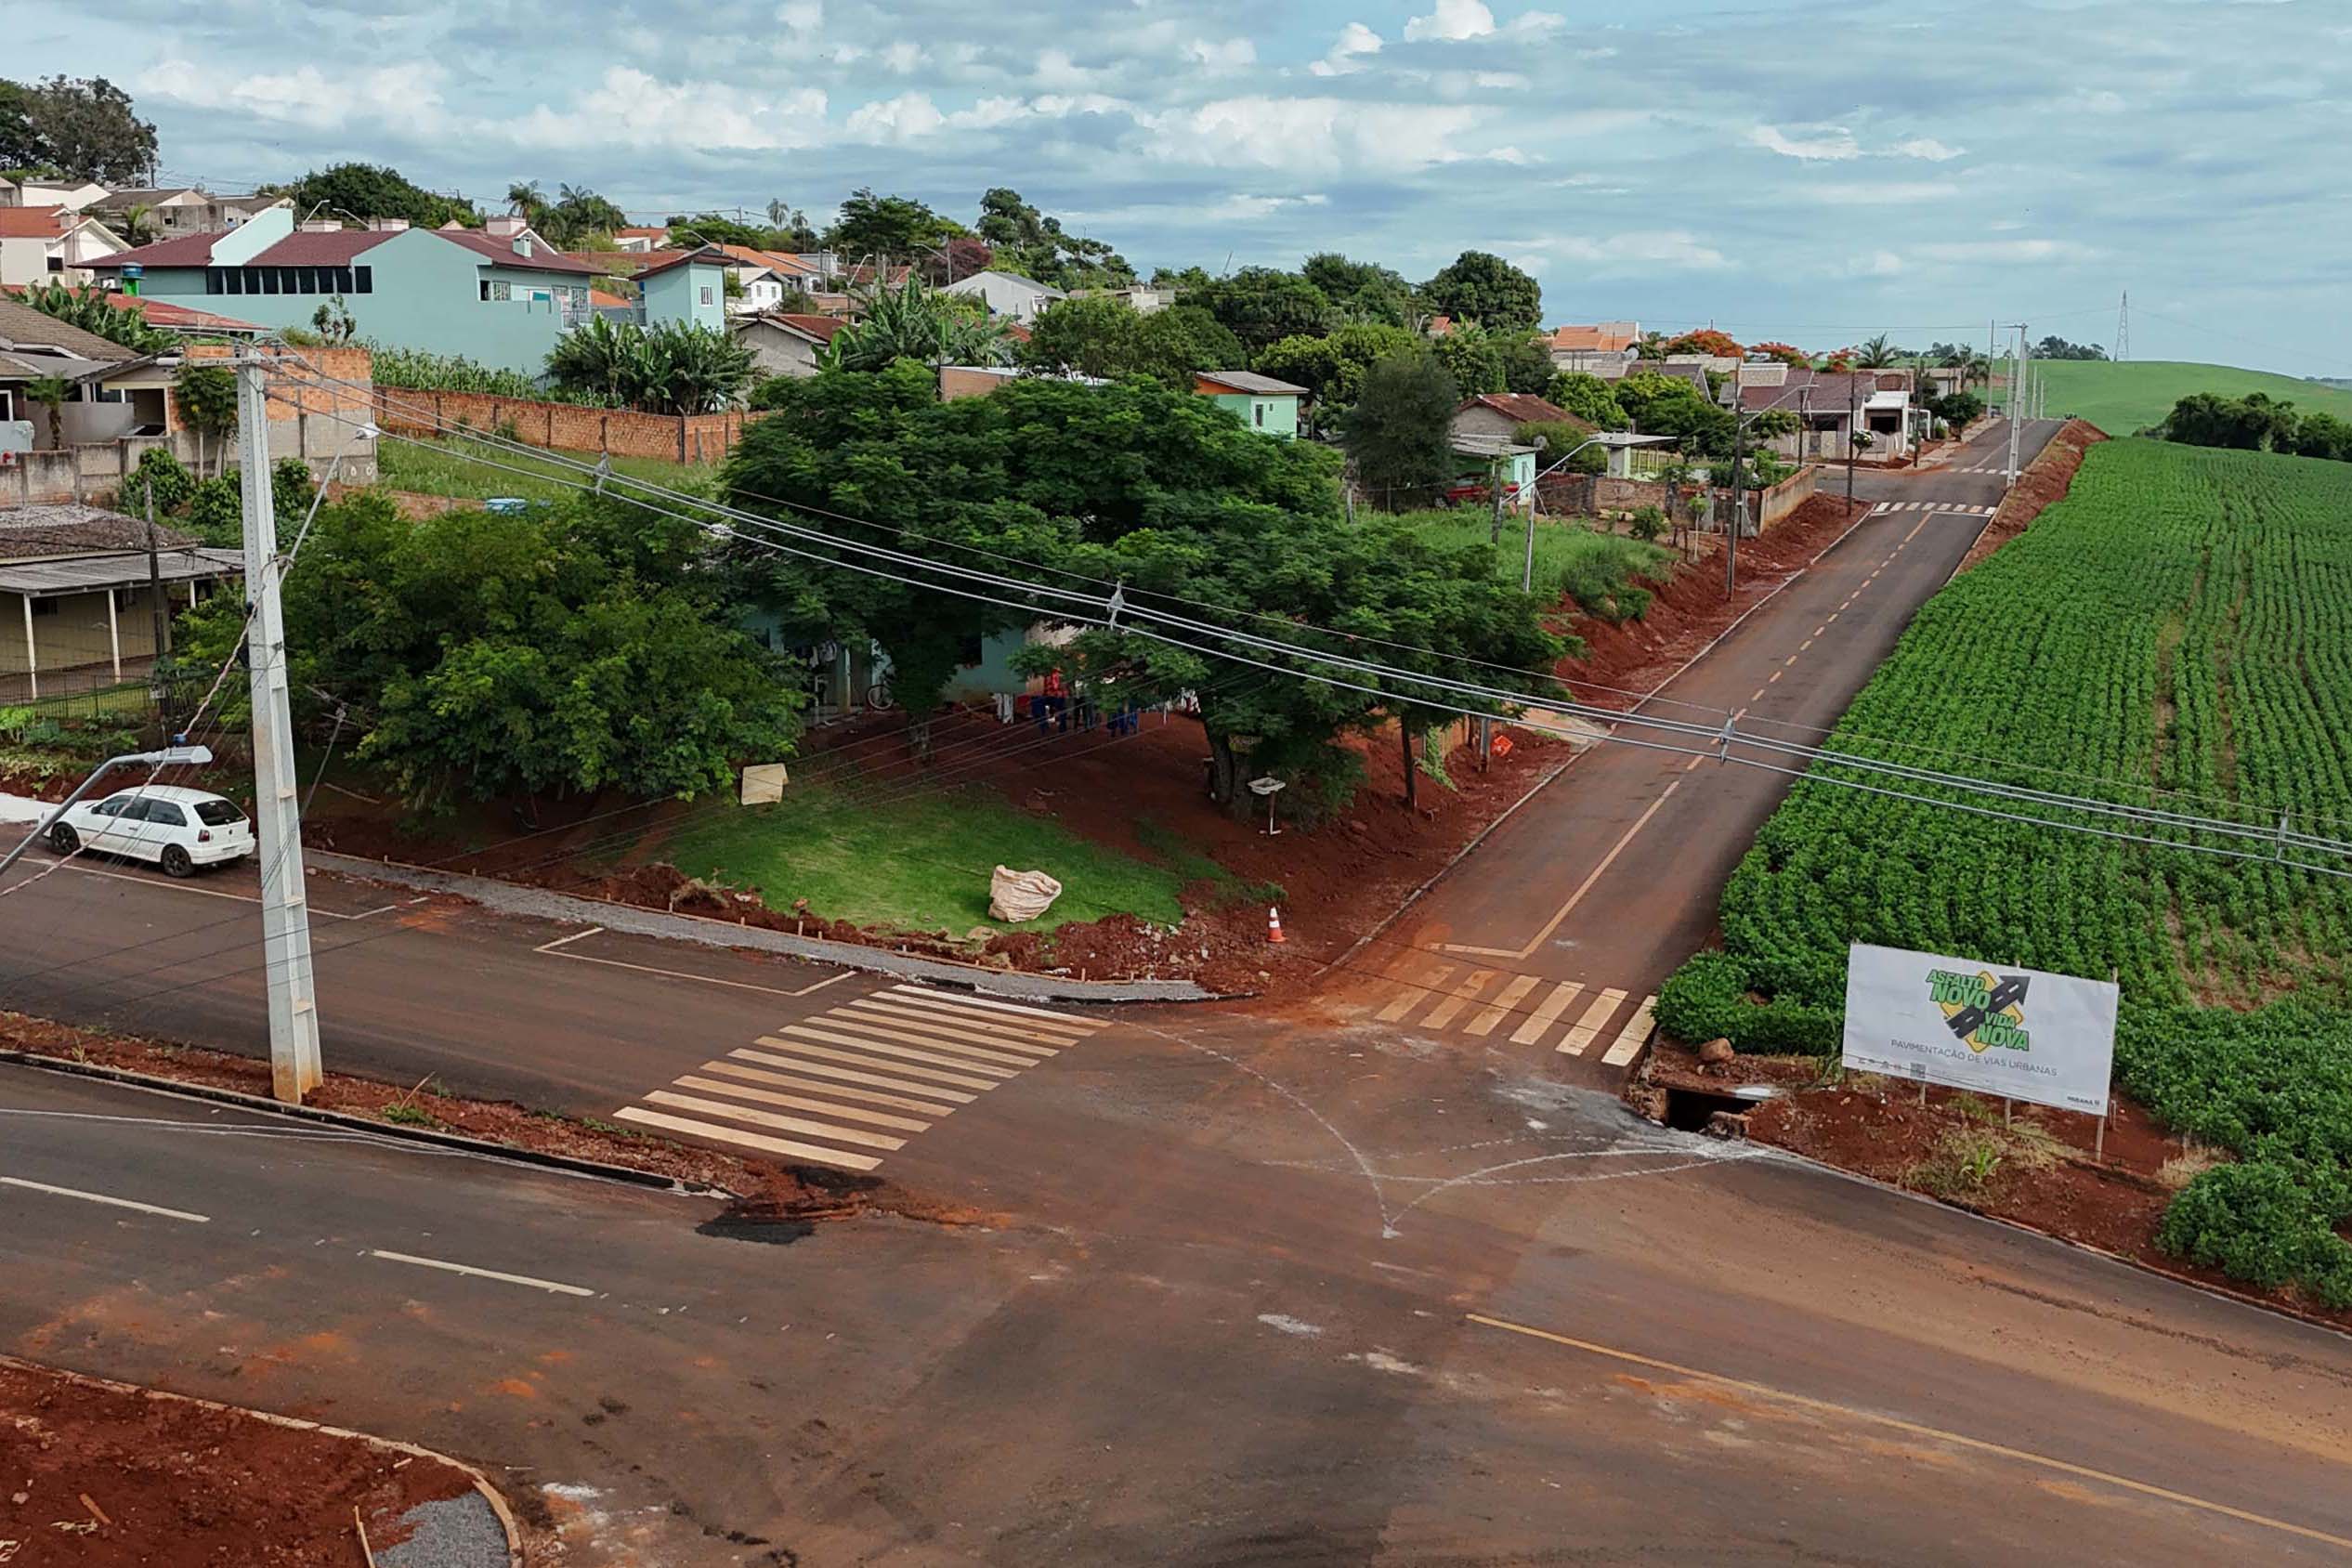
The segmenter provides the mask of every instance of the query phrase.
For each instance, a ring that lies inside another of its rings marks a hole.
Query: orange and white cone
[[[1270,907],[1268,940],[1270,944],[1280,945],[1287,941],[1281,923],[1278,907]]]

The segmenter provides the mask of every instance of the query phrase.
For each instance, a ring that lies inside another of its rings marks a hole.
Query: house
[[[110,191],[87,204],[85,211],[122,231],[142,226],[160,241],[238,228],[260,212],[280,207],[291,208],[291,198],[253,195],[216,195],[194,187],[178,188],[135,188]],[[140,221],[136,226],[131,221],[135,215]]]
[[[1885,461],[1907,456],[1913,449],[1916,422],[1926,416],[1913,402],[1913,372],[1907,369],[1831,372],[1784,366],[1749,365],[1742,370],[1737,396],[1744,417],[1771,410],[1795,414],[1799,427],[1795,432],[1762,441],[1763,448],[1788,461],[1842,460],[1849,453],[1849,432],[1857,428],[1871,435],[1871,445],[1861,454],[1869,461]]]
[[[1004,317],[1024,324],[1034,321],[1041,312],[1054,303],[1067,297],[1066,292],[1019,275],[991,268],[969,275],[947,284],[941,292],[957,296],[982,299],[991,316]]]
[[[176,379],[176,367],[59,320],[14,298],[0,298],[0,452],[13,453],[121,438],[129,435],[168,435],[172,418],[168,391]],[[68,384],[63,402],[34,401],[30,390],[51,377]]]
[[[740,264],[735,270],[739,292],[726,301],[729,315],[758,316],[781,310],[789,294],[803,295],[818,281],[814,269],[794,255],[760,250],[753,247],[730,244],[716,247]]]
[[[163,615],[196,601],[207,584],[242,575],[242,552],[201,547],[192,537],[160,525],[153,530],[158,550],[150,568],[147,524],[120,514],[74,503],[0,510],[0,702],[18,701],[111,684],[148,673],[155,661],[159,582]]]
[[[1450,440],[1457,483],[1492,486],[1499,482],[1506,504],[1516,506],[1534,503],[1539,454],[1535,447],[1501,437],[1455,431]]]
[[[1522,427],[1533,424],[1563,424],[1589,431],[1593,428],[1588,423],[1539,397],[1528,394],[1491,393],[1469,397],[1458,406],[1449,425],[1455,436],[1476,436],[1515,441]]]
[[[1135,285],[1117,288],[1104,288],[1076,291],[1082,295],[1123,300],[1140,315],[1151,314],[1174,305],[1181,296],[1181,291],[1175,288]]]
[[[635,322],[637,316],[637,302],[624,296],[596,289],[592,285],[590,294],[590,306],[595,314],[617,325]]]
[[[73,213],[60,205],[0,207],[0,286],[23,286],[51,279],[80,286],[90,281],[89,262],[129,249],[125,242],[95,218]]]
[[[0,207],[48,205],[59,205],[76,213],[109,193],[107,188],[100,183],[62,178],[28,177],[19,182],[0,177]]]
[[[1636,374],[1658,374],[1688,382],[1704,397],[1716,400],[1705,367],[1694,359],[1679,361],[1669,360],[1628,359],[1619,363],[1613,371],[1598,365],[1589,372],[1605,381],[1615,382]]]
[[[1633,356],[1640,335],[1638,321],[1617,321],[1581,325],[1561,325],[1543,336],[1556,370],[1601,374],[1610,367],[1620,367]]]
[[[762,375],[810,376],[816,373],[819,353],[846,323],[842,318],[804,314],[772,313],[734,319],[731,327],[737,338],[752,350],[754,359]]]
[[[376,218],[363,230],[320,223],[295,226],[291,209],[273,206],[235,229],[164,241],[102,258],[90,268],[141,298],[229,314],[268,328],[308,327],[320,306],[339,295],[359,336],[390,346],[466,358],[489,366],[537,375],[562,332],[589,319],[594,269],[564,255],[516,217],[491,218],[483,229],[412,228],[403,218]]]
[[[725,275],[743,265],[720,247],[707,245],[676,253],[631,275],[631,281],[640,287],[644,320],[648,326],[679,321],[721,332],[726,323]]]
[[[1251,372],[1196,372],[1196,392],[1235,413],[1247,426],[1284,439],[1296,439],[1301,399],[1310,395],[1309,389]]]
[[[625,227],[613,230],[611,236],[615,248],[622,252],[640,254],[667,248],[670,231],[666,226],[647,227]]]

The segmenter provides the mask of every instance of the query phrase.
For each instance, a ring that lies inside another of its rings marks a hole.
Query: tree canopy
[[[1449,315],[1456,322],[1473,321],[1496,333],[1529,333],[1539,327],[1541,317],[1541,287],[1531,275],[1488,252],[1466,251],[1422,286],[1421,294],[1431,309]]]
[[[1631,421],[1616,397],[1611,384],[1588,372],[1558,372],[1548,384],[1544,394],[1548,401],[1601,430],[1623,430],[1629,427]]]
[[[793,254],[816,251],[820,237],[806,225],[804,217],[796,212],[786,212],[787,223],[763,226],[742,222],[718,214],[707,213],[692,215],[673,214],[665,220],[676,243],[739,244],[751,248]]]
[[[418,187],[390,166],[347,162],[310,172],[292,184],[265,188],[266,192],[291,197],[298,218],[316,208],[332,216],[361,218],[401,217],[420,227],[440,227],[453,220],[469,227],[479,227],[483,217],[471,203],[460,197],[441,195]]]
[[[1734,426],[1731,413],[1704,397],[1692,383],[1680,377],[1645,372],[1627,376],[1616,385],[1614,399],[1639,433],[1676,437],[1688,453],[1716,457],[1731,456]]]
[[[1340,314],[1320,288],[1298,275],[1272,268],[1249,267],[1196,287],[1186,296],[1187,302],[1207,310],[1253,354],[1281,338],[1296,335],[1324,336],[1340,324]]]
[[[1320,290],[1346,321],[1402,327],[1411,325],[1415,312],[1412,288],[1398,272],[1377,264],[1354,261],[1339,254],[1327,252],[1308,256],[1299,275]]]
[[[877,256],[895,262],[913,262],[954,235],[964,232],[961,226],[938,215],[927,204],[908,197],[878,194],[869,187],[860,187],[841,203],[837,220],[825,235],[826,246],[854,264]]]
[[[1045,215],[1010,188],[994,188],[984,194],[973,232],[994,248],[997,267],[1065,290],[1133,284],[1137,277],[1129,263],[1107,242],[1067,233],[1057,218]]]
[[[545,360],[548,376],[559,389],[596,394],[617,404],[661,413],[690,414],[716,412],[737,404],[755,374],[755,359],[751,349],[729,332],[682,321],[618,324],[597,314],[560,335]]]
[[[1254,358],[1251,369],[1309,388],[1313,396],[1313,417],[1319,428],[1329,429],[1360,395],[1365,374],[1373,364],[1393,354],[1419,352],[1427,346],[1419,335],[1402,327],[1374,322],[1361,322],[1342,327],[1326,336],[1292,335],[1270,344]]]
[[[869,292],[863,315],[837,332],[822,352],[820,361],[838,370],[878,371],[904,359],[929,365],[999,365],[1011,361],[1013,345],[1003,321],[989,316],[980,301],[934,291],[911,274],[896,288],[879,285]]]
[[[627,224],[627,215],[612,202],[583,187],[563,184],[555,202],[546,201],[536,182],[523,182],[510,186],[507,195],[510,210],[525,218],[534,231],[561,249],[584,249],[595,240],[608,237]]]
[[[1248,358],[1237,340],[1203,309],[1183,304],[1141,315],[1123,299],[1105,295],[1081,295],[1057,303],[1030,324],[1031,339],[1015,349],[1016,361],[1028,370],[1112,379],[1149,374],[1174,387],[1188,388],[1196,371],[1246,369]]]
[[[921,369],[904,363],[871,376],[830,372],[778,386],[775,414],[749,427],[723,476],[737,503],[784,516],[820,507],[830,531],[924,556],[1062,587],[1123,583],[1130,602],[1157,602],[1220,625],[1268,631],[1259,615],[1447,650],[1427,659],[1462,677],[1474,658],[1525,671],[1528,690],[1560,648],[1540,628],[1535,602],[1497,579],[1487,550],[1444,554],[1386,525],[1351,529],[1340,515],[1332,454],[1311,444],[1267,440],[1200,399],[1144,379],[1099,387],[1055,380],[1018,380],[987,396],[939,404]],[[1070,677],[1108,685],[1105,700],[1197,694],[1222,799],[1248,803],[1238,780],[1266,771],[1293,779],[1299,804],[1345,793],[1358,771],[1341,738],[1378,724],[1408,699],[1353,691],[1220,659],[1126,630],[1087,632],[1065,648],[1024,650],[1028,661],[1061,664]],[[812,641],[872,636],[890,653],[898,698],[916,718],[983,636],[1056,619],[1053,610],[979,602],[739,543],[728,555],[740,592],[782,621],[785,635]]]
[[[468,509],[412,520],[379,495],[323,506],[283,592],[291,684],[298,709],[339,699],[365,716],[367,731],[356,749],[412,807],[438,806],[456,795],[567,794],[613,787],[635,795],[687,798],[728,788],[736,762],[786,755],[795,733],[796,695],[767,653],[725,618],[711,573],[698,568],[709,547],[701,529],[617,502],[587,503],[508,516]],[[195,660],[217,662],[232,651],[244,612],[241,597],[224,594],[191,610],[187,647]]]
[[[1460,401],[1455,379],[1435,353],[1424,348],[1391,355],[1369,367],[1358,398],[1339,423],[1342,440],[1359,479],[1386,510],[1430,504],[1452,473],[1451,420]]]
[[[122,185],[143,185],[150,179],[159,149],[155,125],[137,117],[130,96],[103,77],[76,79],[59,74],[28,85],[0,80],[0,169],[48,170],[72,178]]]

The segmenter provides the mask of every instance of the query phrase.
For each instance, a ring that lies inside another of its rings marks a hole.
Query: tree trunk
[[[1237,791],[1237,761],[1235,755],[1230,736],[1221,731],[1209,730],[1207,735],[1210,755],[1209,791],[1212,800],[1221,805],[1231,807],[1235,804]]]
[[[1408,721],[1401,714],[1398,719],[1404,772],[1404,797],[1409,810],[1418,806],[1418,769],[1414,756],[1412,731]]]

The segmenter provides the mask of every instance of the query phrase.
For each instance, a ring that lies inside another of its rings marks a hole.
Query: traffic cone
[[[1268,940],[1271,944],[1277,945],[1284,944],[1287,940],[1282,928],[1278,907],[1270,907]]]

